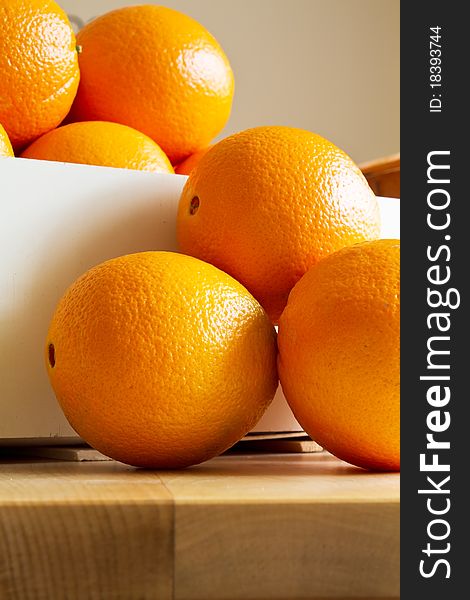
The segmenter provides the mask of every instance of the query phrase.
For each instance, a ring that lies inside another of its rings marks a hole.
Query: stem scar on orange
[[[259,300],[274,322],[279,319],[291,289],[308,269],[328,254],[354,243],[377,238],[380,232],[379,208],[375,196],[358,167],[342,150],[321,136],[304,130],[286,127],[257,127],[225,138],[210,149],[191,173],[181,196],[177,220],[179,246],[181,251],[211,263],[235,277]],[[198,208],[194,210],[196,199]]]
[[[260,305],[242,285],[213,266],[193,258],[170,252],[144,252],[116,258],[96,266],[81,277],[66,291],[55,312],[47,336],[45,355],[48,374],[58,400],[71,424],[87,443],[113,458],[135,466],[162,468],[184,467],[204,461],[226,450],[252,429],[272,400],[278,384],[276,335],[270,320]]]

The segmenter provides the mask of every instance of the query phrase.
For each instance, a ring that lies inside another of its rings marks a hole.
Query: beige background
[[[399,152],[399,0],[162,0],[154,4],[163,4],[189,14],[208,28],[223,46],[233,66],[236,80],[236,91],[231,119],[220,137],[248,127],[265,124],[279,124],[297,126],[317,132],[332,140],[359,162]],[[85,21],[115,7],[143,2],[129,0],[57,0],[70,15],[78,17],[75,22]]]

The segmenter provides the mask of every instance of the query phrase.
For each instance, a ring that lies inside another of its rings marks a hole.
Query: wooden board
[[[97,450],[85,444],[75,444],[68,446],[30,446],[20,447],[15,449],[15,455],[23,457],[27,457],[31,459],[46,458],[58,460],[78,462],[89,461],[110,461],[111,459]]]
[[[3,455],[0,461],[0,600],[163,599],[200,600],[275,599],[386,599],[399,597],[399,475],[370,473],[350,466],[323,452],[304,454],[236,453],[225,455],[189,469],[178,471],[148,471],[135,469],[114,461],[72,462],[27,459]]]
[[[272,434],[267,434],[266,436],[253,434],[246,436],[237,444],[231,450],[232,452],[237,450],[254,452],[273,453],[303,453],[320,452],[324,449],[307,435],[296,432],[284,435],[280,434],[276,436]]]
[[[324,450],[306,434],[297,432],[290,432],[286,433],[268,433],[264,434],[254,433],[248,434],[227,452],[247,451],[254,452],[274,453],[272,452],[285,453],[320,452]],[[108,461],[112,459],[83,443],[66,446],[27,446],[15,448],[15,452],[17,456],[32,458],[46,458],[58,460],[77,462],[92,461]]]

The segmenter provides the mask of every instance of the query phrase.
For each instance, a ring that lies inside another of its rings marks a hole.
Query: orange
[[[306,273],[293,289],[279,324],[279,372],[284,393],[298,421],[314,440],[339,458],[361,467],[382,470],[399,470],[400,462],[400,245],[398,240],[378,240],[355,245],[341,250],[324,259]]]
[[[3,126],[0,123],[0,156],[12,156],[14,155],[12,147],[9,139]]]
[[[15,149],[19,149],[44,133],[59,125],[70,109],[79,84],[79,74],[75,35],[64,11],[53,0],[4,0],[0,5],[0,121],[5,128]]]
[[[180,254],[164,252],[144,252],[112,259],[91,269],[76,281],[66,292],[55,311],[47,337],[46,348],[47,370],[58,400],[71,424],[88,443],[113,458],[135,466],[150,467],[181,467],[201,462],[222,452],[235,443],[253,427],[271,401],[277,387],[276,342],[274,329],[259,303],[235,280],[207,263]]]
[[[205,28],[188,16],[169,8],[149,4],[122,8],[109,12],[89,23],[78,33],[77,40],[82,49],[80,56],[81,83],[71,117],[80,120],[103,120],[119,122],[136,128],[156,141],[174,164],[207,145],[223,128],[230,114],[234,84],[232,71],[227,58],[219,44]]]
[[[55,161],[143,170],[147,171],[173,173],[173,169],[167,157],[158,145],[148,137],[135,129],[115,123],[99,121],[92,121],[69,124],[58,128],[46,134],[34,142],[23,152],[21,157]]]
[[[208,147],[198,151],[191,155],[181,163],[175,167],[175,173],[183,175],[189,175],[196,166],[200,161],[205,154],[209,151],[212,146]]]
[[[227,137],[213,147],[191,173],[181,196],[178,215],[178,238],[181,251],[212,263],[237,279],[258,299],[273,320],[277,321],[286,303],[289,292],[306,270],[328,254],[353,243],[377,238],[380,230],[379,210],[376,198],[359,169],[347,155],[332,143],[315,133],[289,127],[258,127]]]

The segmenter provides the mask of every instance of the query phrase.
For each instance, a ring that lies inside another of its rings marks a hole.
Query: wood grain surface
[[[351,467],[325,452],[304,454],[245,454],[230,453],[183,471],[143,471],[113,461],[71,462],[0,457],[0,600],[101,600],[182,599],[195,600],[330,599],[390,599],[399,597],[399,474],[375,474]]]

